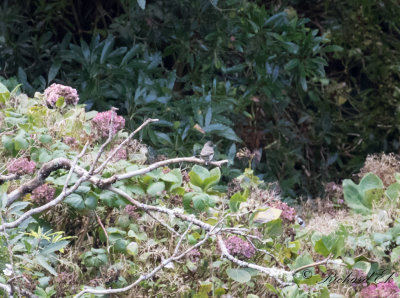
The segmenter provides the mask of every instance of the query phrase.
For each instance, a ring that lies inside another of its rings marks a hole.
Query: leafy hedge
[[[278,181],[285,195],[294,198],[299,194],[315,196],[323,191],[322,183],[345,177],[360,167],[367,153],[398,150],[397,109],[397,43],[394,37],[399,27],[395,14],[399,7],[389,1],[383,5],[366,1],[340,2],[321,1],[317,6],[295,1],[285,1],[280,6],[267,2],[234,0],[222,2],[205,0],[187,1],[99,1],[86,12],[80,4],[71,5],[69,1],[44,1],[41,5],[4,2],[0,10],[3,40],[0,49],[0,67],[6,77],[16,76],[28,93],[43,89],[54,81],[77,87],[82,99],[90,108],[105,110],[114,104],[127,116],[128,126],[133,128],[148,116],[163,119],[156,131],[145,129],[141,136],[157,153],[171,156],[195,154],[205,139],[218,141],[218,153],[231,159],[241,146],[246,146],[254,153],[253,168],[266,181]],[[231,170],[231,178],[240,173]],[[239,169],[244,166],[236,162],[235,167]]]
[[[94,111],[88,112],[77,102],[78,94],[70,87],[54,85],[31,98],[19,92],[17,87],[11,91],[0,84],[1,147],[0,204],[0,293],[44,297],[91,297],[116,291],[121,295],[132,293],[139,296],[145,296],[220,297],[225,294],[234,296],[263,297],[274,295],[278,297],[369,297],[398,295],[400,278],[394,274],[399,268],[400,224],[399,220],[400,175],[386,166],[382,180],[395,181],[385,186],[379,176],[367,173],[358,184],[344,179],[342,187],[335,185],[335,205],[325,205],[324,212],[304,213],[307,217],[306,226],[297,224],[296,211],[281,200],[272,187],[259,179],[249,167],[227,186],[219,167],[226,170],[226,161],[212,162],[210,169],[203,166],[205,161],[194,157],[171,160],[161,157],[149,163],[149,150],[124,130],[125,120],[113,111],[98,113]],[[369,166],[379,171],[379,161],[371,160]],[[157,121],[151,118],[145,124]],[[108,135],[103,132],[109,126]]]

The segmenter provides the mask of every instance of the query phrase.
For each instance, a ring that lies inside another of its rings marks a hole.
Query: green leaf
[[[165,190],[165,183],[163,182],[155,182],[150,185],[147,190],[147,194],[154,196],[159,195]]]
[[[45,257],[49,254],[60,250],[64,248],[68,245],[69,241],[63,241],[65,240],[57,242],[56,243],[52,243],[48,245],[43,249],[39,253]]]
[[[160,178],[160,179],[164,181],[173,183],[178,184],[180,185],[182,182],[182,175],[180,170],[178,169],[174,169],[172,170],[166,174],[162,174]]]
[[[108,56],[114,44],[114,37],[113,39],[112,35],[109,35],[105,41],[105,44],[102,50],[101,56],[100,59],[100,64],[104,64],[104,63]]]
[[[397,200],[400,196],[400,184],[399,182],[395,182],[388,187],[385,192],[386,196],[392,201],[393,201]]]
[[[47,144],[52,142],[52,137],[49,135],[42,135],[39,137],[39,141],[42,143]]]
[[[295,59],[291,59],[284,67],[285,70],[288,71],[289,71],[294,68],[299,64],[299,60],[297,58]]]
[[[131,58],[139,52],[140,48],[140,46],[138,45],[134,45],[125,55],[122,60],[120,66],[122,66],[128,62]]]
[[[321,239],[317,241],[314,247],[315,251],[320,254],[326,257],[327,256],[330,254],[330,251],[326,246],[323,240],[324,239]]]
[[[52,158],[53,157],[46,152],[48,151],[43,148],[40,149],[42,149],[39,155],[39,159],[38,159],[40,163],[45,163],[51,160]]]
[[[61,62],[59,61],[55,61],[51,66],[48,73],[48,82],[46,83],[50,84],[50,83],[57,75],[61,65]]]
[[[51,265],[49,265],[45,257],[39,254],[39,255],[36,256],[35,259],[37,263],[48,271],[55,276],[57,276],[57,273]]]
[[[394,263],[399,261],[400,257],[400,247],[398,247],[400,246],[396,247],[392,250],[391,257],[391,262]]]
[[[133,256],[136,256],[138,253],[139,246],[138,245],[136,242],[131,242],[127,245],[126,249],[127,253]]]
[[[253,218],[253,222],[256,223],[262,224],[265,223],[275,220],[279,219],[282,212],[282,210],[275,208],[268,208],[267,210],[263,211],[258,211]]]
[[[232,212],[236,212],[239,210],[241,202],[246,202],[247,200],[248,199],[239,192],[236,192],[235,194],[231,196],[229,203],[229,206]]]
[[[216,185],[219,181],[221,177],[221,173],[220,168],[216,167],[218,168],[213,168],[209,173],[209,177],[207,177],[203,182],[205,192],[206,191],[212,186]]]
[[[223,137],[229,140],[237,142],[241,142],[241,140],[236,134],[233,130],[233,129],[226,125],[219,123],[215,124],[211,124],[207,126],[203,127],[203,128],[206,133],[215,134],[219,136]]]
[[[29,147],[29,144],[27,140],[26,134],[22,131],[20,131],[14,139],[14,146],[15,150],[19,151],[21,149],[25,149]]]
[[[303,90],[306,91],[307,91],[308,87],[307,86],[307,82],[305,77],[303,76],[301,76],[299,82],[300,80],[300,84]]]
[[[124,239],[119,239],[117,240],[116,240],[113,246],[114,251],[117,252],[124,253],[126,252],[126,248],[128,244],[128,242]]]
[[[14,144],[13,139],[11,136],[3,135],[2,138],[2,143],[5,149],[11,152],[13,152],[14,148]]]
[[[368,173],[362,178],[359,184],[360,190],[364,192],[374,189],[380,189],[384,188],[383,182],[381,180],[377,175],[370,173]]]
[[[192,198],[193,202],[193,206],[195,210],[200,211],[201,211],[205,210],[208,205],[209,197],[207,194],[197,194]]]
[[[0,84],[0,103],[5,103],[10,97],[10,93],[6,86],[1,83]]]
[[[385,242],[390,241],[394,238],[393,237],[390,233],[374,233],[373,236],[373,240],[376,244],[380,245],[384,243]]]
[[[96,209],[98,201],[97,197],[96,197],[92,195],[89,196],[85,199],[84,204],[87,209],[94,210]]]
[[[228,268],[226,271],[227,275],[232,279],[240,283],[245,283],[251,280],[251,276],[247,271],[242,269],[238,269]]]
[[[56,107],[58,108],[62,108],[64,106],[65,100],[63,96],[62,96],[58,98],[56,102]]]
[[[362,193],[359,187],[352,181],[346,178],[343,182],[343,188],[344,198],[348,206],[354,211],[358,213],[368,214],[372,211],[368,207],[364,205],[364,193]]]
[[[200,187],[202,187],[204,184],[204,180],[210,176],[210,172],[205,168],[197,165],[195,165],[189,173],[190,181],[193,185]]]
[[[146,0],[137,0],[137,2],[141,9],[144,10],[146,5]]]
[[[85,207],[83,199],[81,196],[75,193],[74,193],[70,195],[64,200],[65,203],[74,208],[79,210],[83,210]]]

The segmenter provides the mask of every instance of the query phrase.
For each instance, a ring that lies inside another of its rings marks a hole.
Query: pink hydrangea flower
[[[249,258],[253,257],[255,253],[255,249],[249,242],[242,239],[236,236],[232,236],[225,240],[224,241],[227,249],[230,254],[234,256]]]
[[[380,297],[389,298],[400,297],[400,290],[393,280],[389,281],[391,282],[383,282],[376,284],[378,285],[372,284],[365,288],[361,291],[360,296],[362,298],[375,298]]]
[[[112,159],[115,163],[116,162],[120,160],[124,160],[128,158],[127,152],[125,148],[120,148],[115,154]],[[117,145],[111,149],[110,154],[119,146]]]
[[[282,210],[281,217],[283,220],[287,220],[289,222],[293,222],[295,221],[296,213],[295,209],[289,206],[285,203],[279,200],[272,200],[268,202],[267,201],[268,206]]]
[[[71,105],[76,105],[77,104],[79,100],[79,96],[78,95],[77,90],[71,87],[53,83],[52,85],[45,89],[44,93],[46,101],[49,106],[54,107],[57,101],[60,97],[64,97],[64,99],[65,103]]]
[[[34,202],[41,205],[49,202],[54,199],[55,191],[55,189],[49,185],[48,184],[44,184],[36,188],[32,191],[32,197],[31,197]]]
[[[114,113],[113,134],[115,135],[117,131],[118,131],[124,128],[125,124],[125,120],[122,116],[118,116],[115,112],[110,110],[110,111],[103,112],[99,113],[92,119],[91,124],[92,128],[95,133],[96,134],[101,137],[104,138],[108,137],[109,133],[111,119],[112,117],[112,113]]]
[[[198,249],[194,249],[190,251],[187,255],[187,256],[191,262],[196,263],[200,260],[201,256],[201,254]]]
[[[28,174],[32,174],[34,171],[36,167],[36,163],[32,161],[29,161],[27,157],[26,159],[24,156],[24,158],[14,159],[8,164],[7,169],[9,174],[16,174],[20,176],[23,175]]]
[[[64,141],[65,144],[73,146],[77,144],[77,142],[75,138],[73,137],[66,137],[65,136]]]

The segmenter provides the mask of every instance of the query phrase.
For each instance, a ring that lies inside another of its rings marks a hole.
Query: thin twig
[[[248,242],[252,245],[254,249],[263,253],[266,254],[272,258],[279,267],[284,268],[284,267],[277,259],[274,255],[266,250],[257,248],[249,237],[247,235],[245,236]]]
[[[107,243],[107,251],[109,254],[109,248],[110,250],[109,243],[109,237],[107,232],[105,228],[96,212],[94,212],[98,222],[102,229],[105,234]]]
[[[167,224],[162,221],[155,216],[152,215],[151,212],[145,210],[148,215],[156,221],[160,223],[160,224],[166,228],[173,234],[177,236],[180,236],[180,234]]]
[[[169,263],[177,261],[184,257],[193,250],[202,245],[208,240],[211,234],[217,226],[216,225],[206,234],[204,238],[195,245],[186,250],[179,255],[173,255],[169,258],[162,261],[160,265],[155,268],[149,273],[141,276],[133,283],[123,288],[118,289],[114,289],[100,290],[86,288],[73,297],[78,298],[86,293],[97,294],[112,294],[121,293],[129,290],[133,288],[137,285],[142,281],[152,278],[155,274],[169,264]]]
[[[93,162],[89,171],[89,175],[91,175],[94,173],[96,164],[104,151],[105,147],[111,142],[114,132],[113,133],[114,125],[114,120],[116,113],[117,108],[113,107],[111,108],[111,112],[112,110],[110,124],[109,128],[109,132],[107,140],[102,144]]]
[[[327,258],[321,261],[306,265],[300,267],[293,270],[292,273],[293,275],[305,269],[316,266],[326,264],[328,263],[332,256],[333,255],[329,255]]]
[[[282,286],[293,285],[293,273],[280,268],[273,268],[265,267],[247,262],[240,260],[233,256],[229,253],[223,240],[221,235],[217,235],[218,244],[223,256],[224,256],[231,261],[242,267],[252,268],[265,273],[269,276],[275,279],[278,283],[282,285]],[[282,277],[285,281],[282,281]]]
[[[68,186],[70,179],[79,159],[84,155],[86,151],[89,144],[87,141],[84,147],[79,154],[75,157],[71,166],[66,180],[64,185],[63,189],[64,193],[65,191]]]
[[[102,172],[106,166],[119,150],[134,137],[134,135],[144,128],[146,126],[151,123],[157,122],[160,120],[158,119],[152,119],[150,118],[146,120],[134,131],[115,149],[113,151],[108,157],[94,172],[94,174],[97,174]]]

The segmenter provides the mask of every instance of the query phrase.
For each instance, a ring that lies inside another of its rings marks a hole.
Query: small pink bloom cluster
[[[44,184],[36,188],[32,191],[32,197],[31,197],[34,202],[40,205],[47,203],[54,199],[55,191],[55,189],[49,185],[48,184]]]
[[[115,163],[116,162],[120,160],[124,160],[128,157],[126,149],[122,148],[115,153],[115,154],[112,159]],[[117,145],[113,147],[110,152],[111,153],[119,146]]]
[[[191,262],[196,263],[200,260],[201,254],[198,249],[194,249],[190,251],[187,255],[187,256]]]
[[[293,222],[295,221],[296,213],[295,209],[289,206],[285,203],[279,200],[269,200],[271,201],[267,202],[268,206],[282,210],[281,217],[283,220],[287,220],[289,222]]]
[[[52,85],[45,89],[44,93],[47,104],[51,107],[54,107],[57,101],[60,97],[64,97],[64,100],[66,104],[75,105],[77,104],[79,100],[79,96],[78,95],[77,90],[71,87],[53,83]]]
[[[249,242],[242,239],[236,236],[232,236],[230,237],[224,241],[227,249],[230,254],[234,256],[242,256],[246,258],[252,258],[255,253],[255,249]]]
[[[92,128],[97,135],[104,138],[108,137],[109,133],[111,119],[112,117],[112,113],[114,113],[113,134],[114,135],[115,135],[117,131],[123,129],[125,125],[125,119],[121,116],[119,116],[114,112],[110,110],[110,111],[103,112],[99,113],[93,118],[91,122]]]
[[[351,272],[350,280],[352,280],[352,286],[356,292],[358,292],[369,285],[367,283],[368,276],[367,275],[363,270],[359,269],[353,269]]]
[[[373,298],[382,297],[389,298],[400,297],[400,290],[393,280],[389,281],[391,282],[383,282],[376,284],[378,285],[372,284],[368,286],[369,287],[363,289],[360,294],[360,298]]]
[[[124,210],[130,217],[135,218],[136,218],[138,214],[136,212],[137,207],[133,205],[126,205]]]
[[[23,175],[27,174],[31,174],[35,171],[36,166],[35,162],[31,161],[24,157],[25,158],[13,159],[7,167],[8,173],[11,174],[16,174],[20,176]]]
[[[64,139],[64,143],[68,145],[73,146],[77,144],[77,142],[75,138],[73,137],[65,137]]]

